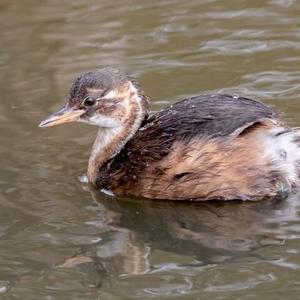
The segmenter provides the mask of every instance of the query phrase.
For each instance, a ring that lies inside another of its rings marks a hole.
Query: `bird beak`
[[[49,127],[65,123],[76,121],[79,117],[85,113],[85,109],[77,109],[65,107],[63,107],[63,108],[52,114],[42,121],[39,125],[39,127]]]

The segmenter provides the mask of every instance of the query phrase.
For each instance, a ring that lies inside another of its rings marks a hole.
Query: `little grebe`
[[[258,200],[286,194],[298,185],[300,170],[300,133],[295,129],[286,127],[276,112],[262,103],[248,98],[219,94],[194,96],[183,100],[148,118],[149,102],[137,80],[113,68],[109,67],[85,73],[77,78],[71,87],[69,98],[63,108],[48,117],[39,126],[46,127],[74,121],[84,122],[100,127],[93,146],[88,166],[88,180],[99,189],[111,190],[118,195],[134,196],[155,199],[184,200]]]

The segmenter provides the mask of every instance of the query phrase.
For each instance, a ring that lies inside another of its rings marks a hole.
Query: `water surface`
[[[87,125],[73,124],[46,130],[36,128],[39,121],[62,104],[66,97],[72,79],[78,74],[93,68],[111,65],[130,72],[137,77],[152,100],[152,111],[156,111],[186,96],[210,92],[234,93],[259,99],[284,112],[289,125],[300,126],[299,84],[300,80],[300,2],[295,0],[189,1],[100,1],[34,0],[16,1],[2,0],[0,4],[0,91],[1,95],[0,108],[0,296],[4,299],[267,299],[299,299],[300,287],[300,216],[299,195],[294,195],[280,203],[265,202],[253,204],[222,203],[208,204],[174,203],[116,199],[97,192],[77,179],[85,173],[90,148],[97,129]]]

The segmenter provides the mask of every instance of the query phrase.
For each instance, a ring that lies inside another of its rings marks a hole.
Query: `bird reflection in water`
[[[262,259],[256,250],[266,246],[283,244],[287,235],[280,223],[285,217],[292,218],[294,201],[283,201],[277,200],[254,203],[226,203],[222,202],[202,203],[180,203],[143,200],[121,200],[104,194],[89,186],[88,188],[99,212],[99,221],[96,225],[99,229],[99,242],[82,247],[81,253],[66,260],[60,267],[74,267],[86,262],[91,263],[101,276],[112,275],[138,275],[155,272],[166,262],[166,266],[171,262],[178,267],[194,266],[215,264],[246,257],[257,259]],[[182,264],[177,263],[177,257],[181,257]]]

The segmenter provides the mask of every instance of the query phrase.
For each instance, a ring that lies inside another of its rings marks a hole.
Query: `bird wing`
[[[242,97],[219,94],[213,94],[211,95],[203,95],[197,96],[183,100],[152,116],[142,130],[136,137],[138,139],[145,139],[147,135],[148,139],[157,138],[157,134],[162,133],[164,136],[176,134],[175,138],[191,139],[197,136],[207,136],[212,137],[223,136],[227,136],[235,132],[241,128],[246,128],[248,124],[253,124],[264,119],[279,119],[279,115],[270,107],[258,101]]]

